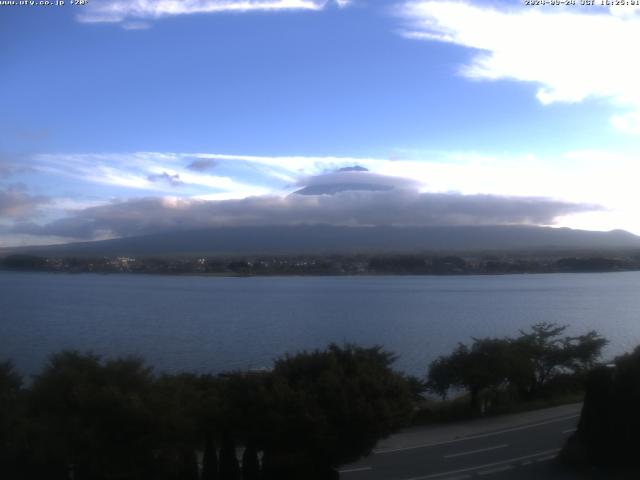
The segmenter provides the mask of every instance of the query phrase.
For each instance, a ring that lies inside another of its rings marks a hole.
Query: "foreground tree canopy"
[[[477,411],[481,408],[480,395],[484,392],[508,391],[524,399],[532,399],[541,395],[558,378],[569,375],[581,375],[596,364],[607,341],[594,331],[578,336],[563,336],[567,327],[549,323],[540,323],[532,326],[529,331],[521,331],[517,338],[494,338],[474,339],[471,345],[459,344],[450,355],[440,357],[431,363],[427,377],[427,389],[433,393],[445,398],[451,389],[463,389],[469,393],[471,408]]]
[[[336,478],[335,467],[369,453],[378,440],[406,424],[412,412],[411,391],[405,378],[392,370],[393,356],[380,348],[330,345],[326,350],[302,353],[277,360],[271,372],[238,372],[216,376],[185,374],[156,376],[138,357],[103,361],[99,356],[67,351],[54,355],[29,388],[22,388],[21,379],[10,363],[0,364],[0,477],[10,479],[102,479],[207,480]],[[238,459],[236,447],[242,447],[244,452]]]
[[[584,404],[577,430],[567,443],[562,454],[563,459],[577,466],[590,470],[593,465],[603,467],[611,473],[610,478],[640,478],[640,443],[637,438],[640,427],[640,352],[640,345],[633,352],[617,357],[613,364],[597,368],[589,372]]]
[[[226,373],[221,375],[157,374],[138,357],[104,359],[90,353],[67,351],[52,355],[38,376],[26,387],[10,362],[0,363],[0,478],[11,480],[70,480],[250,480],[337,479],[336,468],[369,453],[378,441],[410,421],[423,384],[418,379],[401,375],[392,369],[395,356],[379,347],[365,348],[349,345],[330,345],[327,349],[284,356],[276,361],[271,371]],[[500,392],[526,399],[542,396],[557,382],[568,376],[582,377],[596,362],[606,341],[595,332],[573,337],[563,335],[566,328],[542,322],[516,337],[475,339],[471,345],[460,344],[451,354],[434,360],[429,370],[427,388],[443,397],[454,388],[468,390],[472,408],[478,409],[481,401]],[[637,354],[621,361],[620,387],[612,393],[631,388],[625,379],[636,376]]]

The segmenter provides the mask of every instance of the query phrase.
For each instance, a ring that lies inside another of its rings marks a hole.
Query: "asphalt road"
[[[339,477],[344,480],[432,480],[501,479],[551,479],[566,480],[581,478],[553,461],[569,435],[574,431],[578,421],[581,405],[576,404],[517,415],[512,415],[442,427],[414,429],[389,438],[380,444],[373,454],[358,462],[341,468]]]

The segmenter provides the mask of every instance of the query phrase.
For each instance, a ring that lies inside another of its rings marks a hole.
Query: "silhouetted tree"
[[[236,454],[235,443],[231,434],[227,433],[223,436],[220,452],[219,471],[221,480],[240,480],[241,476],[239,463]]]
[[[614,259],[599,257],[579,258],[573,257],[575,258],[565,258],[559,259],[556,263],[556,265],[560,271],[575,272],[603,272],[624,269],[624,263],[618,260]]]
[[[467,265],[466,261],[460,257],[454,256],[448,256],[444,257],[437,257],[432,259],[431,264],[431,269],[433,273],[438,274],[450,274],[461,273],[465,272]]]
[[[378,256],[369,260],[369,268],[373,271],[379,273],[408,274],[422,274],[429,273],[429,269],[424,258],[412,255],[397,255],[393,256]]]
[[[612,470],[607,470],[611,478],[637,478],[640,474],[640,444],[637,439],[640,428],[640,362],[640,346],[632,352],[616,358],[614,365],[595,368],[589,372],[583,408],[577,430],[569,439],[562,453],[562,459],[580,466],[598,465]],[[614,469],[627,469],[620,475],[615,474]]]
[[[514,347],[513,364],[514,368],[512,381],[523,395],[529,398],[535,397],[539,390],[552,378],[560,373],[582,371],[592,367],[600,356],[607,341],[594,331],[576,337],[562,336],[566,330],[567,326],[559,326],[553,323],[542,322],[532,326],[529,332],[520,331],[520,336],[512,341]]]
[[[180,476],[182,480],[199,480],[199,476],[197,459],[196,454],[194,450],[189,448],[182,449],[181,455],[182,471]]]
[[[522,397],[533,398],[554,378],[565,374],[579,375],[594,365],[607,341],[594,331],[576,337],[562,336],[567,327],[548,323],[540,323],[532,326],[529,332],[522,331],[516,339],[503,338],[474,339],[470,346],[460,344],[450,355],[442,356],[432,362],[427,375],[427,384],[428,390],[444,398],[451,388],[463,388],[469,393],[472,411],[478,411],[480,404],[479,399],[482,391],[492,390],[496,392],[508,388],[516,390]]]
[[[504,385],[508,380],[510,372],[510,343],[504,340],[486,338],[488,339],[475,339],[470,348],[461,343],[449,358],[439,358],[440,363],[448,363],[445,369],[452,375],[452,385],[466,389],[470,396],[470,406],[473,412],[480,412],[480,392],[485,389],[496,389]]]
[[[210,434],[206,436],[204,452],[203,452],[202,475],[202,480],[219,480],[217,449],[214,437]]]
[[[120,359],[104,363],[95,355],[67,351],[52,356],[43,372],[35,378],[31,391],[32,419],[35,430],[37,460],[47,464],[54,464],[74,469],[76,480],[120,477],[125,478],[142,478],[150,472],[154,443],[154,419],[149,408],[152,383],[151,370],[138,359],[132,358]]]
[[[302,461],[307,478],[310,471],[319,472],[355,460],[369,453],[379,439],[391,433],[406,423],[412,412],[412,398],[406,380],[390,368],[396,357],[379,347],[365,348],[348,345],[341,347],[333,344],[323,351],[306,352],[293,356],[286,356],[276,361],[270,388],[271,395],[269,413],[272,425],[265,451],[264,464],[276,471],[278,462],[285,462],[295,469]]]
[[[139,358],[124,358],[106,361],[94,354],[66,351],[53,355],[28,390],[21,390],[21,380],[10,363],[0,364],[0,472],[4,476],[22,465],[16,478],[58,480],[139,480],[196,480],[198,473],[195,451],[204,449],[202,480],[240,480],[241,472],[235,450],[235,439],[246,447],[243,457],[244,480],[266,479],[281,480],[292,479],[325,480],[336,478],[336,467],[368,453],[378,440],[405,424],[412,413],[412,383],[390,368],[395,357],[381,349],[331,345],[328,349],[284,357],[277,361],[273,371],[235,373],[217,376],[185,374],[155,376]],[[216,455],[215,439],[221,440],[221,451]],[[263,451],[263,468],[261,473],[258,451]],[[414,381],[413,396],[420,386]]]
[[[453,386],[458,384],[459,375],[456,369],[457,360],[453,354],[446,356],[441,356],[431,362],[428,372],[426,384],[426,388],[430,392],[440,396],[442,400],[446,399],[449,391]]]
[[[260,480],[260,466],[258,458],[258,453],[254,442],[249,439],[243,453],[242,460],[242,480]]]
[[[198,410],[201,399],[197,375],[182,373],[175,375],[164,374],[155,380],[153,394],[153,409],[157,419],[157,438],[161,446],[169,448],[180,447],[179,449],[196,446],[199,442],[199,425]]]
[[[24,447],[26,431],[26,421],[21,387],[23,378],[16,372],[12,363],[7,361],[0,364],[0,475],[5,475],[10,478],[17,477],[20,471],[25,467],[24,463],[26,459],[23,457],[26,453]]]
[[[412,400],[415,402],[419,402],[423,400],[423,393],[427,390],[427,386],[425,382],[419,378],[415,376],[411,375],[406,375],[405,378],[408,387],[411,394]]]
[[[37,270],[45,268],[47,265],[46,258],[32,255],[14,254],[16,255],[10,255],[4,258],[2,262],[5,268],[20,270]]]
[[[252,266],[248,261],[244,260],[236,260],[231,262],[227,264],[227,269],[233,272],[240,274],[248,274],[252,272]]]

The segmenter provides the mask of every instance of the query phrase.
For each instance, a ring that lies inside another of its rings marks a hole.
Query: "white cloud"
[[[345,7],[351,2],[348,0],[103,0],[90,2],[77,16],[79,21],[87,23],[95,23],[108,22],[115,23],[124,22],[124,28],[133,29],[148,28],[148,23],[140,20],[151,20],[171,16],[210,13],[263,11],[268,12],[301,10],[306,11],[318,11],[323,9],[328,5],[334,3],[341,8]]]
[[[611,121],[612,125],[622,131],[628,133],[633,134],[640,135],[640,111],[634,111],[621,114],[617,114],[611,117]]]
[[[237,155],[206,153],[195,153],[193,154],[186,154],[197,158],[218,160],[239,161],[255,164],[286,171],[310,174],[320,173],[324,171],[331,171],[341,167],[360,163],[375,164],[383,163],[388,161],[384,159],[364,157],[332,156],[267,156],[245,155]]]
[[[537,99],[544,104],[559,102],[580,102],[590,98],[606,99],[615,107],[631,112],[612,117],[612,124],[625,132],[640,133],[640,70],[637,65],[634,47],[640,42],[640,10],[626,6],[608,9],[601,7],[569,8],[493,7],[465,2],[441,1],[409,1],[399,11],[408,23],[404,34],[408,37],[456,44],[478,50],[471,63],[462,68],[461,73],[469,78],[481,80],[515,80],[538,84]]]
[[[394,155],[394,160],[370,157],[310,156],[266,156],[205,153],[145,152],[121,154],[38,155],[32,167],[34,175],[47,174],[47,184],[90,182],[117,188],[111,195],[109,189],[96,200],[133,199],[142,196],[169,196],[183,199],[216,201],[266,196],[283,197],[304,185],[317,184],[319,180],[310,177],[333,178],[326,173],[345,167],[358,165],[369,169],[372,180],[377,175],[392,177],[402,184],[401,178],[410,178],[421,193],[458,193],[466,195],[489,195],[515,197],[543,197],[563,202],[603,205],[605,211],[581,213],[556,218],[556,225],[601,230],[623,228],[640,234],[640,221],[635,210],[640,201],[635,173],[640,165],[640,155],[609,151],[583,150],[544,156],[530,154],[512,155],[493,155],[467,151],[455,152],[428,151]],[[149,176],[165,174],[179,178],[181,183],[173,186],[168,182],[148,181]],[[188,168],[201,159],[215,167],[199,171]],[[50,209],[59,207],[54,202]]]
[[[122,24],[122,28],[126,30],[145,30],[150,28],[151,27],[150,23],[137,21],[138,22],[126,22]]]
[[[251,191],[258,195],[266,192],[263,187],[240,182],[223,175],[214,175],[207,172],[196,172],[188,168],[190,155],[156,152],[136,152],[138,153],[115,154],[45,154],[36,156],[34,166],[40,173],[70,178],[74,180],[139,190],[162,192],[173,195],[178,193],[187,197],[212,193],[212,189],[220,190],[219,194],[228,194],[228,198],[236,198],[236,191]],[[158,181],[164,178],[176,181]]]

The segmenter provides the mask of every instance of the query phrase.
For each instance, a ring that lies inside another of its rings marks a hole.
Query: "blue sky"
[[[635,67],[632,47],[640,41],[640,16],[634,7],[527,8],[518,3],[495,2],[267,0],[91,0],[86,6],[1,6],[0,20],[0,246],[80,239],[59,229],[35,228],[98,211],[104,216],[114,206],[148,197],[161,202],[221,202],[254,196],[283,197],[310,179],[348,165],[361,164],[376,174],[420,180],[419,192],[549,199],[577,205],[576,210],[549,217],[547,224],[592,229],[624,228],[640,234],[635,205],[639,199],[633,180],[640,143],[640,75]],[[117,236],[107,223],[90,238]],[[210,162],[203,168],[189,168],[197,159]]]

